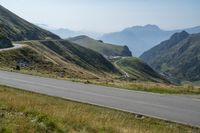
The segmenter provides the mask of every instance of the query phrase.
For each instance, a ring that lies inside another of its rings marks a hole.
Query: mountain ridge
[[[73,38],[69,38],[68,40],[75,43],[87,48],[91,49],[97,52],[98,52],[104,56],[110,58],[108,57],[121,56],[132,56],[132,54],[127,46],[114,45],[112,44],[104,43],[104,42],[100,40],[96,40],[87,36],[83,35],[82,36],[78,36]]]
[[[181,29],[173,30],[164,30],[157,26],[158,25],[153,25],[149,24],[148,25],[142,26],[135,26],[127,28],[118,32],[115,32],[104,34],[100,39],[108,43],[111,43],[121,45],[119,44],[127,45],[134,54],[135,56],[139,56],[143,53],[161,42],[166,40],[170,38],[170,36],[177,32],[183,31]],[[200,26],[196,26],[196,27],[182,29],[190,33],[196,33],[200,32]]]
[[[200,80],[200,70],[199,72],[200,64],[200,53],[200,33],[194,34],[188,34],[188,33],[184,31],[182,32],[176,33],[168,40],[164,41],[143,54],[140,58],[144,61],[148,63],[151,67],[160,72],[166,75],[169,79],[172,78],[176,82],[187,81],[191,81],[191,82]]]
[[[7,9],[0,5],[0,33],[6,37],[13,41],[31,40],[35,40],[52,39],[61,39],[58,36],[46,30],[40,28],[23,19],[15,14],[11,12]]]

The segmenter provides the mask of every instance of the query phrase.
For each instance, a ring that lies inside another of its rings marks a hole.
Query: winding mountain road
[[[129,78],[130,77],[128,73],[124,70],[120,68],[117,64],[120,60],[120,59],[116,61],[115,60],[114,64],[117,69],[122,73],[123,73],[123,74],[125,78]],[[127,57],[123,57],[121,58],[125,58]]]
[[[68,81],[45,78],[34,76],[10,72],[0,71],[0,84],[20,88],[24,90],[46,94],[51,96],[55,96],[80,102],[92,104],[124,111],[128,112],[135,113],[157,118],[190,125],[200,127],[200,99],[191,97],[180,96],[174,95],[167,95],[157,94],[142,92],[133,91],[122,89],[93,85],[80,83],[76,83]]]
[[[2,51],[6,51],[14,49],[17,49],[23,47],[25,45],[19,44],[13,44],[13,47],[5,48],[0,49],[0,53]]]

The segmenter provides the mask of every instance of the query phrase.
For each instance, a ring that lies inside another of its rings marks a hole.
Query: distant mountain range
[[[192,82],[200,80],[200,33],[194,34],[189,34],[185,31],[173,34],[170,39],[162,42],[158,45],[149,50],[143,54],[140,58],[147,63],[156,70],[162,73],[166,76],[171,80],[176,82],[185,81],[192,81]]]
[[[99,46],[100,43],[102,46],[95,50],[91,50],[92,48],[87,48],[85,45],[84,47],[70,41],[62,39],[58,36],[51,32],[41,28],[23,19],[1,6],[0,7],[0,34],[2,37],[0,41],[4,41],[2,45],[4,49],[9,43],[17,41],[18,44],[22,44],[25,46],[20,48],[0,52],[0,69],[12,70],[20,67],[20,71],[33,74],[45,75],[49,76],[76,79],[93,80],[97,80],[101,82],[117,80],[121,79],[123,75],[120,71],[111,61],[107,59],[102,55],[105,52],[107,55],[111,49],[112,54],[116,54],[114,49],[117,49],[119,53],[132,55],[131,54],[127,47],[111,45],[106,46],[106,43],[89,38],[90,39],[86,38],[86,40],[90,40],[90,42],[95,42],[87,45],[94,46]],[[133,69],[132,73],[136,71],[141,73],[139,78],[134,79],[139,80],[152,81],[152,79],[157,78],[153,81],[164,82],[166,83],[166,80],[162,78],[157,76],[157,74],[151,72],[152,68],[144,71],[142,67],[147,65],[145,63],[141,62],[139,66]],[[136,63],[132,59],[132,64]],[[6,39],[9,42],[5,43]],[[99,51],[103,50],[102,53]],[[145,76],[148,75],[148,78]]]
[[[121,31],[112,33],[104,34],[100,39],[104,41],[104,42],[121,45],[127,45],[130,49],[132,52],[134,56],[139,56],[144,52],[155,46],[161,42],[167,39],[169,39],[170,36],[177,32],[182,31],[182,30],[183,29],[177,30],[168,31],[160,29],[158,26],[154,25],[146,25],[144,26],[135,26],[128,28],[125,29]],[[184,29],[183,30],[187,31],[189,33],[199,33],[200,31],[200,26],[198,26],[196,27]]]
[[[122,46],[110,44],[104,43],[104,42],[100,40],[96,40],[91,38],[87,36],[78,36],[76,37],[67,39],[70,41],[74,43],[78,44],[82,46],[93,50],[99,53],[101,53],[104,57],[108,57],[109,59],[109,57],[120,56],[132,56],[132,54],[128,47],[126,46]]]
[[[70,30],[66,28],[57,28],[51,27],[45,24],[35,24],[38,26],[44,29],[48,30],[64,39],[65,39],[78,36],[84,35],[97,39],[99,38],[104,34],[96,32],[84,31],[76,31]]]

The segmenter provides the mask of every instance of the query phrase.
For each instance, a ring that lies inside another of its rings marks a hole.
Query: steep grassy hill
[[[15,49],[8,51],[1,51],[0,54],[1,55],[0,60],[0,67],[5,68],[15,69],[17,65],[21,65],[21,70],[32,71],[36,73],[38,72],[42,74],[47,74],[52,75],[69,78],[93,79],[98,79],[102,77],[109,77],[112,75],[119,75],[119,71],[106,59],[100,54],[89,49],[83,47],[76,44],[71,43],[65,40],[48,40],[44,41],[32,41],[16,42],[21,43],[25,46],[19,49]]]
[[[117,79],[121,76],[119,70],[109,61],[102,56],[131,56],[131,52],[129,51],[128,47],[116,46],[117,45],[106,44],[101,41],[97,41],[87,37],[83,36],[71,39],[75,42],[83,42],[81,46],[72,42],[66,40],[62,40],[57,36],[32,24],[21,18],[4,8],[5,7],[0,6],[0,34],[4,36],[13,41],[19,41],[13,43],[20,43],[24,45],[24,47],[7,51],[0,51],[0,68],[12,70],[15,69],[20,70],[22,72],[37,74],[53,76],[67,78],[92,79],[99,79],[100,81],[110,79],[110,80]]]
[[[42,29],[34,25],[19,17],[5,8],[0,5],[0,34],[1,34],[5,36],[11,40],[15,41],[24,40],[33,40],[50,39],[59,39],[59,37],[48,31]]]
[[[0,49],[3,48],[8,48],[13,46],[11,41],[7,38],[0,34]]]
[[[110,44],[105,43],[100,40],[95,40],[87,36],[77,36],[79,37],[70,38],[69,41],[76,43],[84,47],[89,48],[97,52],[98,52],[107,57],[114,56],[132,56],[132,55],[128,47],[126,46],[122,46]]]
[[[127,73],[127,75],[130,79],[142,81],[146,81],[159,82],[169,83],[168,81],[156,72],[150,67],[145,63],[140,60],[140,59],[133,57],[128,57],[130,58],[126,57],[128,58],[120,58],[114,62],[116,66],[117,67],[123,71],[121,72]]]
[[[0,54],[0,66],[1,68],[12,69],[17,69],[17,66],[20,66],[22,71],[23,70],[32,71],[45,74],[52,73],[56,75],[57,71],[58,72],[62,70],[55,64],[46,58],[42,55],[37,52],[30,47],[26,47],[28,46],[22,48],[16,49],[15,49],[7,51],[1,51]],[[18,69],[20,69],[19,67]]]
[[[86,69],[95,71],[99,72],[103,71],[108,72],[117,72],[116,68],[107,60],[101,55],[98,53],[91,50],[70,42],[65,40],[55,40],[51,41],[37,41],[48,48],[60,56],[62,56],[65,61],[70,62],[79,66]]]
[[[157,46],[146,52],[140,57],[156,70],[163,73],[169,77],[170,78],[175,78],[175,80],[179,80],[196,81],[200,80],[200,34],[195,34],[189,35],[187,32],[183,31],[184,32],[177,33],[172,36],[169,40],[163,42]]]

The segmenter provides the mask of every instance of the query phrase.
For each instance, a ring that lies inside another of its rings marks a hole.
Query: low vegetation
[[[105,43],[101,40],[95,40],[87,36],[83,36],[85,35],[81,36],[70,38],[68,40],[75,43],[87,48],[91,49],[99,53],[100,53],[106,57],[119,56],[132,56],[132,54],[128,47],[127,46],[123,46],[111,44]]]
[[[169,122],[148,117],[140,118],[133,114],[100,107],[90,105],[66,100],[58,98],[48,96],[20,90],[4,86],[0,86],[0,133],[25,132],[35,132],[39,133],[48,132],[56,132],[63,133],[70,132],[77,133],[75,132],[86,133],[94,132],[105,133],[168,133],[199,133],[200,129],[192,127]]]
[[[113,60],[114,63],[116,67],[122,71],[122,73],[126,73],[128,77],[127,78],[131,80],[148,81],[163,83],[169,83],[169,81],[156,72],[150,67],[147,64],[143,62],[139,59],[134,57],[123,57],[121,58],[117,58]]]
[[[196,86],[191,84],[179,85],[166,84],[160,83],[151,82],[133,81],[132,82],[126,81],[116,81],[112,82],[92,82],[95,84],[107,86],[121,88],[132,90],[141,91],[157,93],[166,94],[200,94],[200,86]]]

